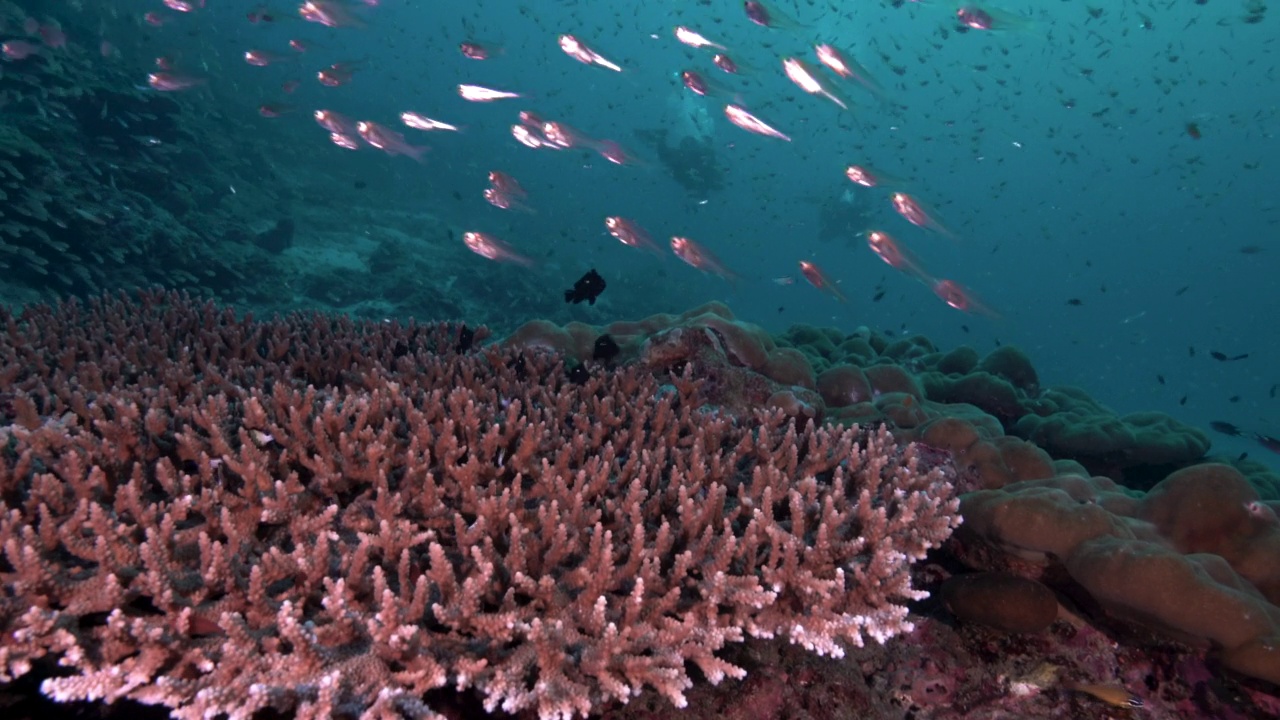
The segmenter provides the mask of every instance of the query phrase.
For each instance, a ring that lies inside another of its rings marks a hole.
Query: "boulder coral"
[[[962,557],[982,569],[1006,569],[1054,583],[1084,607],[1096,606],[1111,620],[1136,625],[1177,640],[1214,650],[1227,668],[1280,685],[1280,561],[1280,523],[1251,514],[1246,506],[1259,497],[1241,473],[1223,464],[1203,464],[1175,472],[1145,494],[1120,487],[1107,478],[1067,476],[1011,484],[999,489],[975,491],[962,496],[961,511],[966,521],[957,535]]]

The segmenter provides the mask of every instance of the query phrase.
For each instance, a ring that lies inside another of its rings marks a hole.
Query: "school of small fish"
[[[843,111],[856,111],[859,91],[882,103],[894,103],[890,95],[850,53],[829,42],[812,42],[811,57],[781,56],[776,69],[805,93],[834,104]],[[646,164],[617,140],[598,137],[528,109],[520,109],[509,131],[517,142],[531,149],[585,149],[618,166]],[[332,144],[349,151],[367,147],[425,164],[429,150],[388,125],[373,120],[348,118],[324,107],[311,113]],[[883,230],[869,228],[863,233],[871,250],[893,268],[923,283],[948,305],[964,312],[999,317],[997,313],[958,282],[932,275],[902,243]],[[720,104],[724,118],[743,131],[781,142],[799,141],[795,132],[752,110],[749,96],[688,67],[678,74],[686,90]],[[329,28],[362,29],[376,23],[381,0],[306,0],[280,15],[264,4],[247,13],[248,23],[273,23],[296,18]],[[904,182],[855,161],[845,171],[848,180],[864,187],[890,190],[889,205],[908,222],[945,238],[958,239],[921,198],[904,190]],[[730,44],[684,24],[670,27],[670,40],[707,57],[715,71],[732,78],[749,71]],[[562,33],[546,40],[586,67],[581,72],[604,70],[615,74],[646,71],[638,67],[626,67],[585,35]],[[757,25],[765,32],[784,33],[796,41],[816,34],[812,27],[790,17],[777,5],[749,0],[741,4],[741,15],[722,19]],[[958,22],[976,30],[1026,32],[1032,27],[1031,19],[984,5],[962,2],[939,10],[952,13]],[[704,244],[683,234],[674,234],[667,244],[674,255],[694,268],[737,284],[742,279]],[[527,213],[537,212],[517,180],[493,169],[483,198],[496,209]],[[209,83],[210,78],[180,69],[171,57],[158,57],[146,85],[158,92],[186,92]],[[298,36],[279,49],[252,47],[243,50],[243,62],[255,67],[298,65],[314,43]],[[533,266],[534,260],[488,232],[468,231],[461,237],[467,248],[488,260]],[[495,87],[458,78],[455,91],[462,99],[478,104],[527,100],[519,88]],[[633,220],[610,215],[603,218],[608,233],[631,248],[660,253],[659,245]],[[358,83],[363,60],[334,62],[314,70],[314,80],[327,88]],[[174,19],[170,13],[189,14],[205,10],[207,0],[160,0],[164,8],[146,12],[141,21],[158,28]],[[474,37],[458,37],[457,48],[464,57],[476,61],[515,60],[504,48]],[[799,260],[798,271],[814,287],[842,303],[847,300],[838,283],[811,260]],[[459,131],[459,126],[406,107],[398,118],[404,127],[416,132]],[[57,23],[32,21],[26,32],[51,48],[67,41]],[[6,60],[22,60],[44,49],[33,41],[10,40],[0,50]],[[267,102],[257,107],[259,116],[273,120],[299,109],[286,102]],[[291,95],[304,78],[287,81],[280,90]],[[773,280],[779,284],[791,284],[790,276]],[[110,52],[110,44],[103,39],[103,54]],[[495,122],[502,122],[502,111],[495,111]]]
[[[661,40],[709,62],[706,71],[687,66],[675,73],[687,91],[716,104],[724,118],[741,130],[780,143],[804,142],[804,127],[787,127],[761,111],[739,79],[771,72],[784,76],[802,92],[855,117],[858,123],[871,119],[861,101],[870,99],[885,111],[905,108],[855,57],[854,48],[844,47],[819,28],[820,18],[796,19],[781,7],[781,0],[733,0],[718,17],[700,21],[701,27],[673,23]],[[844,168],[845,181],[882,195],[882,202],[902,219],[932,235],[955,241],[962,239],[930,204],[920,178],[896,178],[853,156]],[[987,0],[885,0],[894,7],[911,4],[935,22],[949,23],[953,32],[978,32],[1047,40],[1047,33],[1032,16],[998,7]],[[534,150],[585,150],[619,166],[647,166],[645,161],[616,140],[600,137],[521,106],[509,131],[518,144]],[[925,285],[948,306],[967,313],[999,319],[999,313],[960,282],[933,274],[910,248],[884,228],[870,227],[861,233],[871,251],[896,271]],[[299,35],[308,23],[352,33],[377,26],[381,0],[306,0],[290,5],[259,5],[245,15],[251,25],[296,20]],[[426,164],[428,148],[387,124],[367,119],[350,119],[324,107],[311,112],[334,146],[352,151],[367,147]],[[671,235],[668,243],[658,243],[634,220],[602,213],[607,233],[631,248],[662,254],[662,244],[689,266],[736,284],[743,279],[704,244],[681,232]],[[583,83],[607,83],[626,74],[661,71],[623,59],[583,32],[560,32],[545,39],[582,66]],[[279,89],[291,95],[307,77],[303,62],[316,43],[300,35],[279,48],[244,48],[243,61],[253,67],[290,66],[301,71]],[[530,104],[534,99],[521,89],[476,83],[462,77],[449,79],[459,98],[474,103],[494,103],[493,123],[507,125],[509,103]],[[4,60],[18,61],[67,44],[58,22],[32,19],[22,28],[29,39],[11,39],[0,48]],[[483,199],[498,210],[532,214],[538,211],[516,178],[492,169]],[[156,92],[182,92],[205,86],[211,79],[180,68],[170,56],[162,56],[145,81]],[[468,248],[488,260],[532,266],[535,260],[493,234],[470,230],[461,237]],[[489,63],[520,62],[507,48],[475,36],[452,38],[464,59]],[[156,0],[162,7],[142,14],[141,23],[160,28],[182,15],[198,14],[216,0]],[[319,85],[332,88],[359,83],[365,60],[342,60],[310,70]],[[848,301],[839,283],[810,259],[798,260],[798,272],[810,285],[840,302]],[[398,118],[403,127],[416,133],[457,132],[460,126],[405,107]],[[753,68],[742,62],[746,40],[727,40],[754,36],[776,56],[776,67]],[[282,101],[262,103],[257,110],[262,118],[279,118],[297,111],[297,106]],[[839,5],[808,4],[807,15],[840,13]],[[1256,2],[1245,23],[1260,22],[1266,7]],[[784,42],[788,48],[808,46],[805,53],[772,50]],[[104,58],[115,50],[105,37],[100,43]],[[790,274],[772,280],[779,285],[792,285],[794,278]],[[1189,122],[1187,135],[1199,140],[1200,128]],[[1088,7],[1090,17],[1097,18],[1105,9]],[[1141,14],[1144,30],[1151,25],[1150,17]],[[832,176],[833,187],[844,181]]]

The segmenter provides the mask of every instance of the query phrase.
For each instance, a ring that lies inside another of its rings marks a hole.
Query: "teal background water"
[[[95,58],[101,38],[118,47],[119,57],[94,59],[106,82],[144,87],[156,57],[167,56],[208,84],[176,94],[182,133],[159,148],[197,144],[247,182],[222,202],[249,222],[289,216],[298,224],[293,247],[243,280],[244,284],[294,284],[310,263],[348,269],[356,285],[324,301],[316,291],[243,304],[263,311],[315,307],[376,316],[403,313],[387,265],[412,266],[416,283],[437,286],[452,300],[434,307],[443,320],[485,307],[484,320],[509,328],[534,317],[599,323],[724,300],[740,317],[779,332],[794,323],[926,334],[939,346],[1017,344],[1030,354],[1045,384],[1077,384],[1120,413],[1151,408],[1201,426],[1219,418],[1268,435],[1280,435],[1276,327],[1280,162],[1275,15],[1250,24],[1245,3],[1101,3],[1097,19],[1083,2],[1007,2],[999,7],[1032,16],[1036,28],[1026,33],[959,32],[947,4],[775,3],[810,29],[793,34],[750,24],[738,2],[397,2],[355,9],[364,27],[326,28],[294,19],[296,4],[268,3],[275,22],[248,22],[258,3],[213,0],[201,11],[178,15],[153,2],[55,2],[23,5],[28,14],[60,21],[70,38],[66,52]],[[810,57],[817,39],[846,48],[888,89],[893,105],[853,88],[851,113],[800,92],[781,72],[780,56]],[[966,315],[943,305],[928,288],[881,263],[856,233],[868,226],[891,232],[918,254],[934,274],[964,283],[1001,314],[1000,320]],[[744,279],[736,285],[623,246],[603,231],[607,214],[634,218],[661,244],[679,234],[707,246]],[[531,150],[514,142],[509,130],[523,108],[623,144],[642,162],[621,168],[590,152]],[[431,150],[424,165],[367,148],[355,153],[334,147],[310,115],[320,107],[394,127]],[[884,191],[853,186],[842,173],[849,163],[864,163],[906,179],[960,237],[956,242],[914,228],[895,214]],[[651,140],[662,132],[674,144],[687,137],[706,144],[723,170],[723,188],[698,194],[674,181]],[[692,96],[676,79],[688,67],[739,91],[746,106],[794,138],[790,143],[748,134],[725,121],[721,102]],[[496,264],[465,252],[457,238],[466,230],[490,231],[539,261],[534,269]],[[739,79],[718,74],[706,53],[683,47],[671,34],[685,24],[728,46],[753,72]],[[490,169],[519,178],[538,214],[503,213],[480,196]],[[611,282],[597,306],[563,306],[560,293],[593,266]],[[616,73],[572,61],[555,42],[570,32],[625,68]],[[807,286],[795,267],[801,259],[817,262],[850,299],[843,305]],[[464,132],[423,135],[398,126],[397,115],[408,109],[461,126]],[[457,96],[462,82],[522,92],[524,99],[472,105]],[[314,72],[340,60],[361,62],[352,82],[338,89],[319,86]],[[36,277],[5,277],[10,302],[55,295]],[[1255,444],[1216,435],[1215,451],[1272,462],[1277,458]],[[502,46],[502,54],[481,63],[462,57],[457,44],[468,39]],[[7,90],[6,123],[31,117],[32,105],[15,100],[25,89]],[[289,58],[265,69],[244,64],[245,50],[265,49]],[[175,162],[169,183],[223,183]],[[280,100],[298,109],[276,120],[259,117],[257,107]],[[172,20],[158,29],[139,20],[149,10]],[[291,38],[314,44],[307,54],[290,55]],[[1210,358],[1210,350],[1249,358],[1227,364]],[[377,244],[388,227],[400,232],[394,245]],[[34,72],[15,62],[4,65],[5,74]],[[291,96],[278,90],[289,79],[301,84]],[[429,320],[433,307],[417,306],[412,313]],[[24,34],[9,21],[5,39]]]

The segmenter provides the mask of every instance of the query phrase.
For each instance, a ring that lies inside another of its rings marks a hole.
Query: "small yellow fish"
[[[1078,683],[1071,681],[1063,681],[1063,687],[1071,691],[1086,693],[1113,706],[1138,708],[1143,707],[1144,703],[1142,699],[1129,691],[1123,686],[1117,683]]]

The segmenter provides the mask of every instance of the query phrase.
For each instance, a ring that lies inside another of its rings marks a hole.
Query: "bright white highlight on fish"
[[[784,58],[783,63],[786,75],[799,87],[806,93],[825,96],[843,109],[847,109],[847,105],[843,101],[828,90],[814,75],[807,65],[795,58]]]
[[[402,121],[406,126],[414,129],[426,131],[438,130],[459,131],[458,127],[453,125],[429,118],[414,112],[409,111],[401,113],[400,117]]]
[[[699,48],[710,47],[727,51],[727,47],[711,41],[700,34],[684,26],[679,26],[674,29],[674,33],[677,40],[684,44],[694,48]]]
[[[588,47],[572,35],[564,34],[559,37],[559,45],[565,53],[585,64],[594,64],[621,73],[622,68]]]
[[[779,139],[790,142],[792,138],[773,128],[739,106],[731,104],[726,106],[724,112],[729,121],[741,128],[749,132]]]
[[[830,45],[826,44],[816,45],[815,52],[820,62],[838,75],[845,78],[854,78],[854,72],[850,69],[842,56]]]
[[[458,90],[459,94],[463,99],[474,102],[488,102],[503,99],[512,99],[521,97],[520,93],[499,90],[488,88],[482,86],[466,84],[458,84]]]
[[[527,147],[535,149],[548,145],[540,137],[536,135],[527,127],[523,125],[518,124],[511,126],[511,131],[516,140]]]

